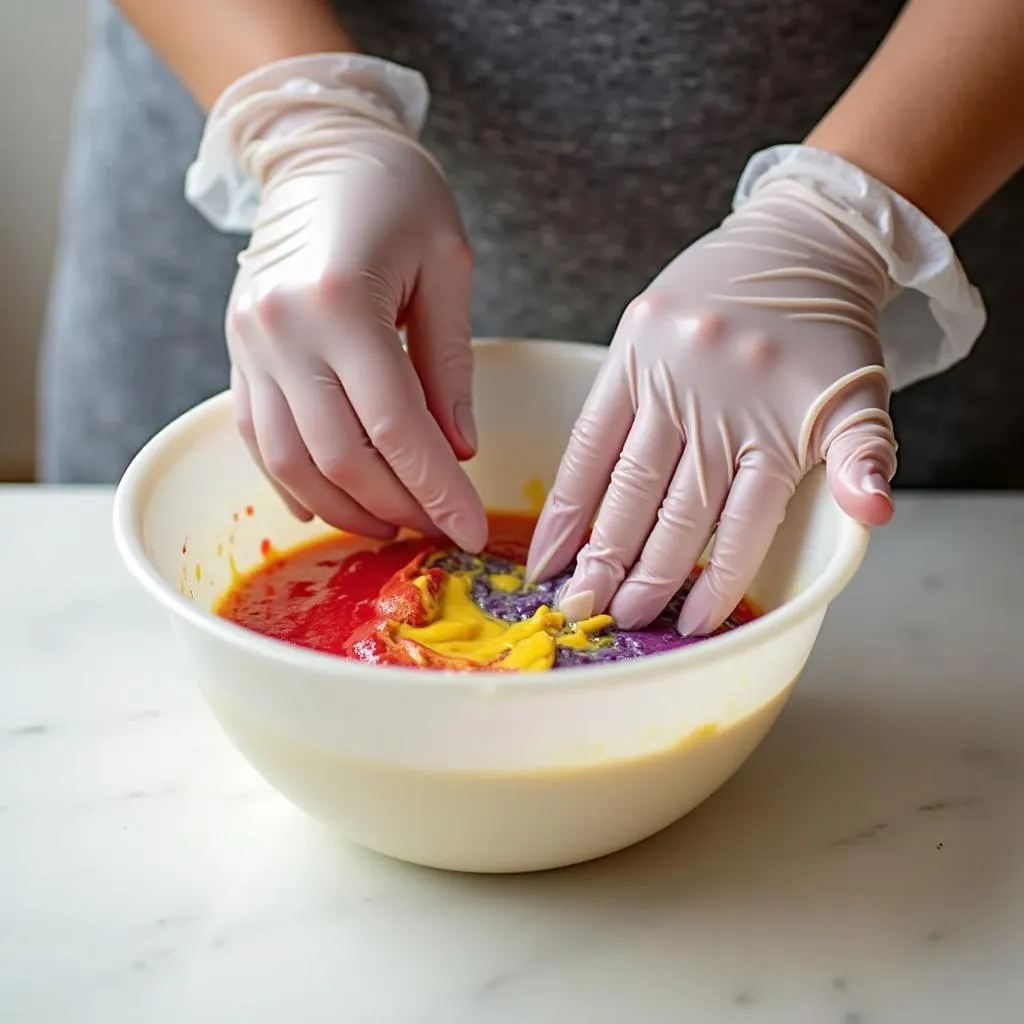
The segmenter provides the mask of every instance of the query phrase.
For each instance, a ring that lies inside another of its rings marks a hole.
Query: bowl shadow
[[[633,848],[592,863],[531,876],[448,880],[440,884],[458,888],[478,885],[519,900],[537,900],[538,911],[548,914],[609,901],[619,910],[655,903],[683,916],[699,904],[757,908],[759,913],[827,900],[837,917],[870,919],[876,928],[901,928],[913,917],[928,918],[937,904],[955,912],[961,931],[999,905],[1003,886],[1024,846],[1024,826],[1015,810],[1024,796],[1024,758],[997,738],[1000,731],[967,701],[958,706],[907,708],[864,699],[798,692],[766,739],[742,769],[712,797],[676,824]]]
[[[570,1020],[583,990],[596,1022],[627,1020],[641,1000],[650,1001],[651,1020],[673,1020],[684,1001],[696,1019],[720,1019],[714,1006],[734,1012],[788,988],[790,1007],[813,991],[815,999],[836,1002],[836,1014],[802,1019],[858,1019],[848,985],[870,990],[872,977],[896,961],[907,999],[922,986],[953,985],[949,957],[992,941],[1015,884],[1013,871],[1024,847],[1024,762],[1004,721],[961,686],[962,697],[936,704],[883,701],[841,681],[800,688],[762,745],[730,783],[680,822],[635,848],[585,865],[532,875],[475,877],[413,867],[356,848],[292,809],[282,814],[212,924],[201,968],[192,974],[192,1020],[203,1020],[200,1003],[223,1011],[242,985],[267,1013],[295,999],[366,1000],[366,976],[397,981],[380,989],[367,1016],[351,1020]],[[253,941],[270,963],[289,960],[288,982],[271,988],[253,968]],[[805,1012],[824,1013],[821,1002]]]

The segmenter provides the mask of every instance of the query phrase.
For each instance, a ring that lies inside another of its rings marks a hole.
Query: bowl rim
[[[227,389],[193,406],[158,432],[132,459],[115,490],[112,514],[115,547],[133,578],[167,611],[212,638],[290,670],[303,670],[325,682],[343,680],[357,686],[415,686],[419,689],[502,690],[518,693],[572,689],[599,689],[645,676],[654,658],[661,672],[682,673],[751,649],[792,628],[828,606],[850,582],[866,554],[870,531],[836,506],[841,524],[838,542],[821,574],[807,589],[738,629],[677,650],[642,658],[561,669],[554,673],[537,673],[417,671],[396,666],[369,666],[333,655],[296,646],[262,635],[221,617],[190,600],[161,576],[146,552],[141,538],[142,498],[153,481],[156,465],[212,420],[222,416],[233,400]],[[472,340],[475,349],[497,346],[520,346],[562,355],[581,348],[603,355],[607,346],[568,341],[485,338]],[[820,465],[810,472],[825,473]]]

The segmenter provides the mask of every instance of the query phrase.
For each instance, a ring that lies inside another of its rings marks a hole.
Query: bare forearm
[[[318,52],[353,50],[353,45],[325,0],[141,0],[117,0],[120,9],[158,54],[182,80],[207,111],[225,88],[245,73],[276,60]]]
[[[947,231],[952,231],[1024,164],[1024,2],[1011,0],[910,0],[892,31],[864,70],[806,140],[808,145],[837,153],[902,194]]]

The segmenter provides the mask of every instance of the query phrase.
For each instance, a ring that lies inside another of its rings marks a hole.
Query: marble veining
[[[1024,611],[1024,498],[901,498],[895,525],[875,534],[865,568],[830,613],[807,672],[773,732],[736,778],[692,815],[647,843],[607,860],[564,871],[518,878],[472,878],[405,866],[352,847],[278,799],[223,739],[177,655],[166,621],[122,571],[109,537],[110,492],[0,489],[0,1019],[4,1024],[274,1022],[373,1024],[694,1024],[912,1024],[917,1021],[998,1024],[1024,1020],[1024,650],[1020,642]]]

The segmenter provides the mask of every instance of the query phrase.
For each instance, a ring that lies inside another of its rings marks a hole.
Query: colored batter
[[[455,551],[434,539],[414,538],[374,547],[357,538],[339,534],[270,558],[239,581],[219,600],[216,611],[225,618],[284,642],[369,663],[453,671],[537,671],[639,657],[671,650],[700,640],[681,638],[674,627],[681,603],[696,577],[696,571],[660,618],[645,630],[618,630],[607,614],[569,625],[555,608],[557,594],[572,570],[542,584],[525,584],[523,565],[536,518],[521,514],[492,514],[489,550],[479,558]],[[751,620],[756,614],[748,602],[742,602],[721,630],[729,630]]]

